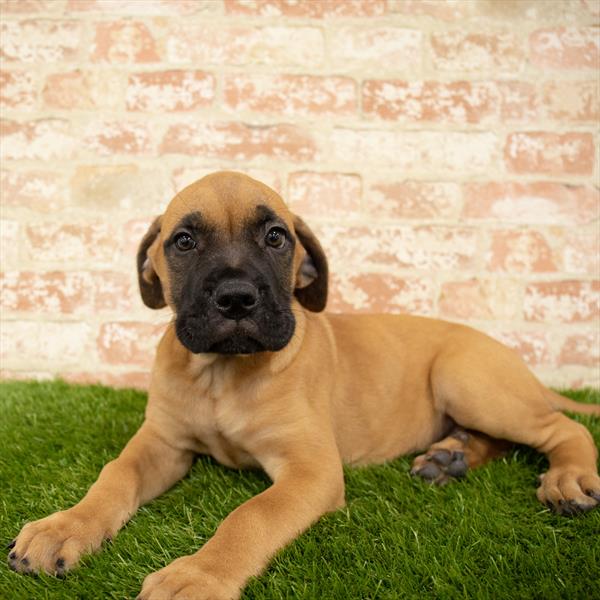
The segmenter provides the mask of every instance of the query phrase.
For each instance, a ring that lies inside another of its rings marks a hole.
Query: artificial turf
[[[347,507],[321,519],[315,526],[275,557],[266,573],[249,584],[243,599],[300,599],[481,598],[600,598],[600,509],[574,518],[556,516],[535,500],[536,476],[547,466],[544,458],[528,448],[515,449],[508,457],[468,474],[464,480],[439,489],[409,476],[410,456],[383,465],[346,470]],[[9,543],[26,521],[40,518],[79,501],[106,462],[115,457],[142,421],[146,394],[97,386],[75,386],[62,383],[0,383],[0,542]],[[200,547],[232,509],[270,485],[264,473],[226,469],[208,458],[199,458],[188,476],[168,492],[141,509],[119,535],[98,554],[85,557],[78,568],[61,580],[46,576],[22,576],[0,566],[0,600],[135,598],[145,575]],[[600,404],[600,391],[567,392],[571,398]],[[600,446],[600,418],[575,417],[588,426]]]

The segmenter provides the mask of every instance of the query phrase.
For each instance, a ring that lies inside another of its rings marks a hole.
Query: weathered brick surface
[[[65,177],[53,171],[12,171],[7,169],[0,171],[0,194],[5,207],[22,207],[41,212],[53,212],[61,209],[68,204],[68,191]]]
[[[600,342],[600,164],[598,149],[600,42],[597,0],[318,0],[0,0],[0,198],[0,332],[2,336],[2,377],[64,378],[74,381],[145,387],[156,342],[171,313],[144,308],[136,288],[135,257],[140,239],[176,191],[218,169],[243,171],[275,188],[315,231],[328,255],[331,272],[329,310],[407,312],[462,321],[478,327],[516,350],[546,382],[559,386],[599,384]]]
[[[121,63],[151,63],[159,60],[156,41],[147,26],[142,22],[124,21],[122,22],[101,22],[96,25],[95,39],[91,49],[91,59],[98,62]]]
[[[36,81],[31,73],[27,71],[0,71],[0,108],[16,109],[21,110],[31,110],[35,108],[37,101]]]
[[[79,139],[73,132],[72,125],[67,120],[52,118],[33,121],[25,121],[1,120],[0,125],[0,155],[2,159],[25,159],[39,161],[40,165],[49,160],[67,160],[71,158],[79,146]]]
[[[592,133],[579,133],[517,132],[509,135],[504,149],[506,166],[511,172],[518,173],[550,174],[563,175],[589,175],[593,174],[595,150]]]
[[[486,32],[468,33],[459,29],[432,34],[430,39],[431,51],[431,59],[435,69],[444,72],[460,71],[469,72],[504,72],[513,75],[523,70],[526,58],[526,54],[523,43],[516,34],[508,31],[490,33]]]
[[[536,224],[579,225],[591,222],[598,219],[600,211],[600,190],[592,185],[570,185],[553,182],[518,183],[514,182],[489,182],[487,183],[468,183],[464,185],[464,194],[463,217],[467,219],[507,222],[518,224]]]
[[[493,231],[490,250],[487,257],[487,266],[490,271],[498,271],[514,273],[556,272],[559,268],[560,262],[549,241],[541,232],[533,230],[522,231],[506,230]]]
[[[470,320],[474,319],[483,321],[496,320],[512,321],[519,318],[520,308],[515,299],[521,295],[519,283],[513,279],[484,279],[472,278],[467,280],[457,281],[449,281],[442,284],[438,304],[439,312],[442,317],[451,319]]]
[[[321,0],[317,2],[299,2],[295,0],[225,0],[225,9],[228,14],[271,17],[275,16],[317,18],[332,17],[359,17],[384,15],[386,7],[386,0]]]
[[[155,112],[170,111],[188,111],[210,106],[215,96],[215,79],[213,75],[200,71],[171,70],[168,71],[144,72],[130,75],[126,92],[126,106],[128,110],[135,111]]]
[[[324,36],[321,29],[311,26],[279,26],[251,27],[234,25],[216,28],[211,22],[181,21],[168,29],[161,40],[161,46],[164,50],[164,59],[171,64],[216,65],[275,65],[294,68],[301,67],[313,67],[322,63],[325,56]]]
[[[346,69],[350,67],[364,69],[368,72],[375,68],[381,71],[408,71],[420,65],[422,58],[423,34],[419,30],[387,26],[389,27],[348,27],[340,28],[331,35],[330,50],[330,57],[336,67]]]
[[[224,85],[225,105],[235,111],[250,111],[280,115],[321,115],[344,116],[355,113],[357,104],[356,85],[352,79],[344,77],[322,77],[289,75],[281,76],[260,75],[256,76],[237,75],[226,77]]]
[[[0,57],[8,63],[31,63],[44,64],[60,62],[72,62],[77,59],[82,42],[84,27],[83,23],[72,20],[61,21],[41,19],[26,19],[17,21],[10,20],[0,23]]]
[[[48,74],[42,92],[42,102],[48,109],[61,109],[65,110],[76,109],[90,110],[95,109],[119,109],[122,105],[122,91],[125,86],[125,74],[116,70],[104,69],[102,71],[77,69],[72,71]]]
[[[256,126],[233,122],[200,124],[191,122],[184,124],[178,124],[170,126],[162,142],[160,149],[162,154],[185,154],[193,156],[200,155],[231,160],[246,161],[264,157],[294,161],[313,160],[317,155],[317,148],[311,136],[300,127],[289,125]]]
[[[360,177],[354,174],[303,172],[297,172],[290,175],[288,183],[288,203],[297,214],[308,217],[317,218],[326,210],[328,214],[341,216],[358,215],[360,211],[361,183]]]
[[[108,364],[131,367],[132,366],[150,368],[154,350],[164,330],[164,326],[141,322],[125,321],[105,322],[101,327],[97,338],[98,352],[101,358]]]
[[[106,223],[62,223],[46,221],[41,221],[26,226],[26,248],[24,249],[32,260],[39,264],[46,262],[58,262],[63,263],[65,267],[73,262],[81,263],[87,261],[110,261],[115,258],[118,251],[119,241],[115,239],[115,230]]]
[[[461,210],[461,190],[459,185],[453,182],[441,182],[413,181],[374,182],[370,187],[365,199],[365,211],[376,218],[403,219],[432,219],[453,221]]]
[[[532,63],[539,67],[553,69],[600,69],[600,27],[559,27],[541,29],[532,33],[529,38]]]
[[[595,323],[600,317],[600,281],[563,280],[535,283],[529,285],[525,291],[524,304],[524,310],[525,318],[530,321],[555,322],[564,322],[568,323],[581,322]]]

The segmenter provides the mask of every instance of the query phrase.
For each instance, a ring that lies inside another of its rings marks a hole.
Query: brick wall
[[[554,385],[600,385],[598,151],[600,6],[597,0],[328,0],[305,2],[294,0],[2,0],[1,6],[2,206],[2,374],[7,377],[49,377],[59,374],[71,380],[144,386],[155,343],[170,314],[147,310],[138,298],[134,270],[134,251],[151,217],[160,212],[174,192],[204,174],[223,167],[245,171],[273,186],[315,227],[329,254],[333,275],[329,310],[412,312],[471,323],[516,348],[546,383]]]

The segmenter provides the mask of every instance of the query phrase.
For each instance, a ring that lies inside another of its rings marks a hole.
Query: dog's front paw
[[[592,472],[585,473],[570,469],[555,468],[540,476],[540,486],[537,491],[537,496],[540,501],[556,512],[568,516],[587,511],[597,507],[600,503],[600,477]]]
[[[240,597],[240,590],[236,587],[228,584],[215,575],[211,574],[200,566],[198,557],[193,555],[178,558],[166,567],[146,577],[137,600],[234,600]]]
[[[55,513],[43,519],[26,524],[17,537],[9,546],[10,550],[8,558],[9,567],[18,572],[28,574],[42,572],[58,576],[62,576],[77,563],[81,555],[96,550],[102,542],[103,537],[102,532],[95,524],[85,522],[69,510]]]

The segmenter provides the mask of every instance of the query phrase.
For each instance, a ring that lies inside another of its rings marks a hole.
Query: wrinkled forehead
[[[292,225],[292,215],[278,194],[267,186],[241,173],[220,172],[207,176],[185,188],[175,196],[167,208],[162,220],[162,234],[165,238],[191,215],[202,220],[203,225],[234,237],[238,234],[250,223],[274,217],[283,220],[291,229]]]

